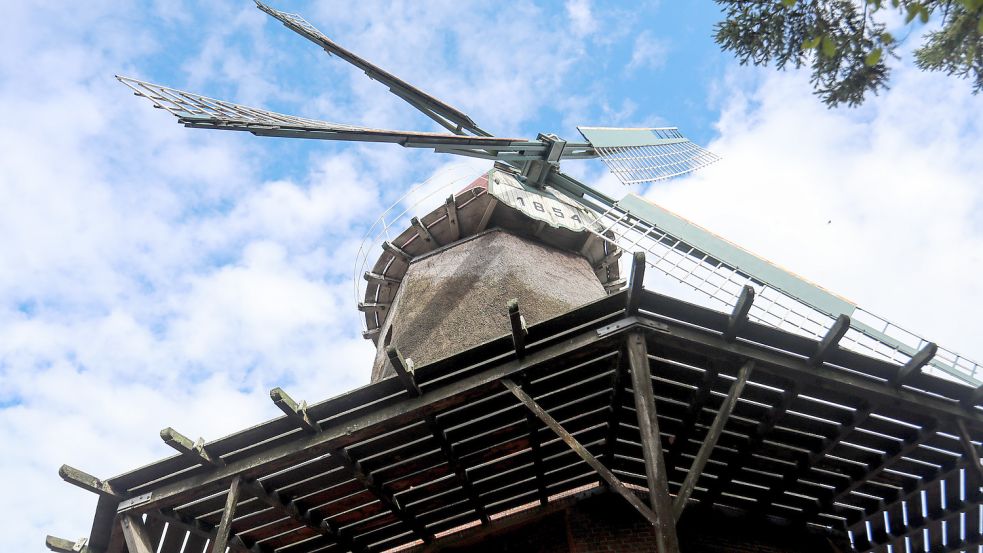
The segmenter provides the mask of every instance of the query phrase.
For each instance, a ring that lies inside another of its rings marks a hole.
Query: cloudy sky
[[[186,130],[117,83],[112,75],[125,74],[247,104],[333,121],[393,128],[432,130],[433,124],[343,63],[326,55],[253,7],[252,1],[58,2],[35,0],[6,5],[0,43],[0,441],[0,474],[22,492],[0,497],[1,542],[4,551],[41,551],[45,532],[73,539],[87,534],[96,498],[61,482],[55,471],[63,462],[105,478],[171,453],[156,435],[165,425],[209,440],[277,415],[267,393],[275,385],[313,402],[367,383],[372,349],[361,337],[350,278],[362,237],[380,213],[416,184],[431,178],[447,184],[488,166],[385,145],[363,146],[257,138],[247,134]],[[466,111],[495,134],[532,136],[542,131],[576,138],[576,124],[640,126],[674,124],[725,159],[693,177],[638,192],[926,337],[972,358],[983,359],[977,320],[983,304],[983,154],[983,97],[973,97],[967,83],[913,70],[907,58],[896,62],[892,88],[859,109],[828,111],[811,93],[806,75],[740,67],[709,38],[719,14],[709,1],[615,6],[583,0],[529,4],[439,2],[276,2],[274,6],[303,13],[327,35]],[[598,162],[566,167],[568,171],[621,194]]]

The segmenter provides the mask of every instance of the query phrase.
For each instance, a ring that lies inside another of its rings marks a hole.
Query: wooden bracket
[[[316,433],[320,431],[320,427],[308,417],[306,401],[301,401],[299,405],[281,388],[277,387],[270,390],[270,397],[276,405],[279,408],[300,427],[309,432]]]
[[[104,496],[113,497],[118,499],[120,494],[110,485],[106,482],[66,464],[60,467],[58,473],[63,480],[69,483],[86,490]]]
[[[422,393],[415,379],[412,362],[410,359],[405,359],[395,346],[390,345],[386,347],[386,353],[398,377],[407,391],[414,396],[420,396]]]
[[[850,328],[851,320],[846,314],[840,314],[817,346],[817,348],[813,355],[807,360],[809,364],[815,366],[822,364],[828,354],[836,348],[838,344],[845,334]]]
[[[634,315],[638,313],[644,282],[645,266],[645,252],[635,252],[633,256],[630,276],[629,281],[629,290],[627,298],[626,312],[626,316]]]
[[[207,466],[224,466],[225,463],[219,458],[210,454],[205,447],[203,439],[193,442],[185,436],[179,433],[170,426],[160,431],[160,436],[166,444],[202,465]]]
[[[411,224],[415,229],[418,235],[427,245],[428,249],[433,250],[440,246],[440,244],[435,238],[423,222],[417,217],[411,217]]]
[[[508,308],[513,344],[517,357],[522,358],[525,354],[526,335],[528,331],[525,321],[520,312],[517,299],[512,299],[508,304]]]
[[[726,328],[723,334],[724,341],[733,342],[744,327],[748,321],[748,314],[753,304],[755,296],[754,288],[749,285],[745,285],[731,314],[728,319]]]
[[[899,388],[908,382],[914,375],[918,374],[925,365],[929,363],[936,354],[938,349],[936,343],[929,343],[911,357],[907,363],[900,368],[890,383],[894,388]]]

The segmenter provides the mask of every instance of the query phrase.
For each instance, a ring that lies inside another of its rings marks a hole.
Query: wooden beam
[[[216,536],[212,542],[211,553],[225,553],[231,536],[231,525],[235,515],[235,511],[239,498],[242,478],[234,478],[231,484],[222,514],[219,525],[216,530]]]
[[[851,320],[847,315],[842,314],[837,317],[833,324],[819,343],[815,352],[808,360],[809,364],[815,366],[823,363],[828,354],[836,348],[838,344],[850,327]]]
[[[451,233],[451,242],[456,241],[460,239],[461,235],[456,203],[454,195],[452,193],[447,199],[445,203],[445,207],[447,215],[447,219]]]
[[[418,236],[425,242],[429,250],[435,249],[441,245],[435,238],[423,222],[417,217],[411,217],[411,224],[416,231]]]
[[[639,307],[644,283],[645,267],[645,252],[635,252],[633,256],[629,282],[629,289],[627,297],[626,315],[631,316],[637,314]]]
[[[486,194],[489,199],[489,201],[475,231],[477,233],[484,231],[488,225],[495,209],[498,204],[498,200],[490,194]]]
[[[754,288],[749,285],[745,285],[729,318],[728,319],[726,328],[722,336],[726,342],[733,342],[748,321],[748,314],[753,304],[755,296]]]
[[[270,397],[278,408],[304,430],[313,433],[319,432],[320,428],[317,423],[310,418],[308,414],[306,401],[301,401],[298,405],[283,389],[276,387],[270,391]]]
[[[217,528],[209,523],[170,509],[161,509],[154,513],[149,513],[148,516],[152,516],[168,523],[169,527],[168,532],[184,531],[196,536],[215,541],[217,534]],[[273,553],[271,549],[261,544],[257,544],[236,535],[230,537],[228,544],[231,550],[238,553]]]
[[[224,462],[219,458],[211,455],[205,448],[203,439],[193,442],[185,436],[179,433],[170,426],[160,431],[160,436],[165,443],[194,461],[204,466],[223,466]]]
[[[518,299],[511,299],[508,304],[508,308],[513,345],[517,357],[521,359],[525,354],[525,347],[526,335],[528,332],[525,321],[520,312],[518,303]]]
[[[527,394],[514,382],[505,377],[501,382],[510,391],[531,411],[559,437],[593,469],[599,474],[610,487],[625,499],[643,516],[654,525],[658,522],[654,513],[630,490],[577,440],[571,435],[547,412]]]
[[[720,361],[712,359],[707,359],[707,366],[704,370],[703,375],[693,395],[693,399],[688,406],[681,423],[679,431],[671,443],[671,448],[666,461],[667,471],[675,470],[677,463],[681,460],[682,454],[694,432],[696,426],[701,417],[704,408],[712,392],[712,386],[719,373],[718,365]]]
[[[526,428],[529,434],[529,443],[530,451],[532,455],[539,501],[542,506],[548,503],[548,495],[546,483],[545,472],[541,449],[541,441],[539,435],[540,424],[538,419],[532,411],[526,410]],[[524,391],[529,387],[528,375],[523,375],[518,383]]]
[[[398,377],[407,391],[414,396],[420,396],[422,393],[414,377],[413,370],[412,361],[405,359],[395,346],[390,345],[386,347],[386,353]]]
[[[395,257],[402,259],[404,262],[409,263],[412,259],[413,256],[401,248],[398,247],[388,240],[383,242],[382,247],[384,251],[389,253]]]
[[[368,271],[363,274],[363,277],[367,282],[379,285],[398,285],[401,283],[401,279],[396,278]]]
[[[126,514],[120,517],[120,522],[129,553],[156,553],[151,540],[141,520],[137,516]]]
[[[358,310],[365,312],[381,312],[386,311],[392,305],[388,302],[359,302],[357,306]]]
[[[346,449],[339,449],[332,452],[332,456],[336,458],[352,475],[356,479],[388,509],[414,531],[417,538],[428,544],[435,540],[434,534],[422,523],[417,520],[415,516],[403,509],[395,499],[392,493],[387,490],[368,473],[363,469],[360,462],[352,457]]]
[[[655,404],[645,333],[640,330],[630,333],[627,340],[628,357],[637,416],[649,490],[649,498],[654,516],[655,535],[656,539],[655,550],[659,553],[675,553],[679,550],[668,490],[668,482]]]
[[[88,540],[84,538],[73,542],[73,541],[49,535],[47,535],[45,541],[46,547],[50,550],[57,553],[91,553],[86,544]]]
[[[617,442],[618,431],[621,423],[621,417],[624,410],[622,402],[625,389],[626,375],[627,370],[626,365],[625,356],[620,350],[614,359],[614,372],[611,385],[612,395],[610,405],[610,416],[608,422],[608,433],[606,438],[605,447],[604,458],[607,463],[613,465]]]
[[[453,449],[438,421],[436,415],[432,414],[425,419],[434,438],[438,443],[447,461],[448,465],[455,473],[458,483],[465,492],[476,513],[483,524],[488,524],[490,519],[483,503],[463,465]]]
[[[956,424],[960,440],[971,465],[974,470],[972,471],[975,475],[976,482],[974,487],[979,488],[983,483],[983,467],[977,447],[972,441],[964,422],[960,419],[956,419]]]
[[[740,369],[737,378],[732,384],[727,395],[707,433],[702,444],[676,497],[672,507],[674,521],[678,522],[699,478],[702,474],[706,464],[741,393],[754,366],[754,361],[748,361]]]
[[[65,464],[60,467],[58,473],[63,480],[69,483],[88,491],[104,496],[118,498],[120,494],[108,483],[82,471]]]
[[[622,331],[617,330],[601,335],[592,327],[567,334],[563,339],[529,352],[523,360],[505,359],[482,364],[477,368],[467,371],[458,378],[443,380],[428,386],[421,397],[407,397],[343,417],[322,426],[322,432],[308,435],[301,435],[273,446],[258,448],[231,461],[225,466],[204,473],[178,478],[155,487],[152,497],[147,501],[121,508],[119,512],[146,512],[169,505],[176,505],[191,501],[205,493],[221,493],[235,476],[275,472],[303,462],[315,456],[329,453],[338,448],[376,436],[383,425],[411,424],[424,418],[429,414],[463,405],[479,395],[498,386],[499,379],[528,370],[548,367],[560,362],[575,354],[612,350],[616,343],[620,343]]]
[[[938,349],[936,343],[928,343],[911,357],[907,363],[900,368],[895,376],[891,381],[891,385],[897,388],[902,386],[908,382],[912,377],[920,372],[922,368],[932,360],[936,354]]]

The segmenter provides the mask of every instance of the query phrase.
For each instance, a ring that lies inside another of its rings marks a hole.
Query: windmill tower
[[[341,47],[298,16],[256,2],[258,7],[315,44],[355,66],[448,130],[444,133],[374,129],[281,115],[120,76],[121,82],[193,128],[249,131],[254,135],[390,143],[496,161],[493,169],[380,244],[378,257],[358,275],[364,335],[378,346],[370,385],[309,406],[275,387],[270,396],[285,416],[211,442],[193,441],[168,427],[160,436],[180,454],[104,481],[64,465],[61,478],[101,496],[88,538],[73,542],[48,536],[49,549],[67,553],[289,553],[395,551],[763,551],[786,552],[971,551],[983,544],[983,471],[978,450],[983,431],[981,367],[782,269],[631,193],[617,201],[559,171],[560,160],[600,158],[624,184],[653,182],[700,168],[718,158],[671,129],[578,128],[585,141],[570,142],[546,133],[533,139],[493,137],[465,114]],[[704,293],[721,311],[644,290],[646,267]],[[630,251],[631,274],[623,280],[617,260]]]

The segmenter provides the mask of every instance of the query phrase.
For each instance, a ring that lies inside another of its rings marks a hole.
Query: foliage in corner
[[[942,17],[939,29],[928,34],[924,43],[915,52],[916,63],[921,69],[936,71],[972,80],[975,94],[983,90],[983,0],[871,0],[861,3],[851,0],[716,0],[722,7],[726,18],[715,26],[715,41],[726,51],[734,52],[742,64],[766,65],[773,62],[778,68],[810,66],[812,83],[816,93],[830,107],[846,104],[853,107],[863,103],[867,94],[886,88],[889,75],[886,58],[895,56],[899,43],[873,15],[882,8],[902,11],[909,26],[916,20],[926,24],[931,18]]]

